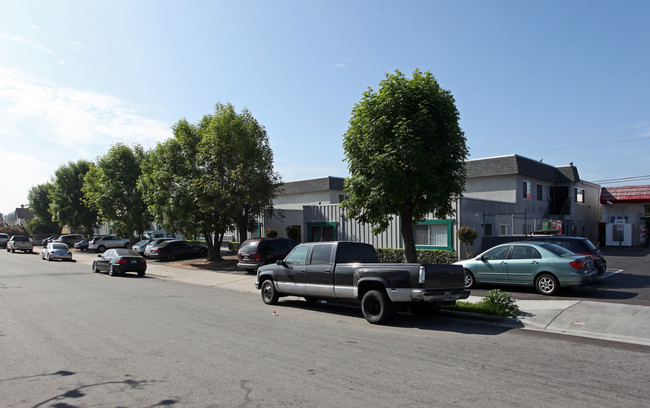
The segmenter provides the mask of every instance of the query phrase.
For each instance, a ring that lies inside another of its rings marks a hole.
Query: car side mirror
[[[482,255],[480,255],[477,259],[481,261],[485,261],[486,260],[484,256]]]
[[[285,266],[286,268],[286,264],[284,260],[282,259],[280,259],[276,261],[276,265],[281,266]]]

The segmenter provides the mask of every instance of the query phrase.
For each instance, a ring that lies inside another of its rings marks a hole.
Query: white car
[[[62,243],[50,243],[45,247],[44,247],[41,254],[41,259],[50,261],[58,259],[66,261],[70,261],[74,262],[71,252],[66,244]]]
[[[133,245],[131,249],[132,249],[142,255],[144,254],[146,246],[153,240],[151,239],[145,239],[140,241]]]
[[[146,246],[144,251],[144,255],[148,257],[149,256],[151,256],[151,252],[150,252],[153,247],[156,246],[162,242],[173,240],[176,238],[166,237],[164,238],[156,238],[150,241]]]

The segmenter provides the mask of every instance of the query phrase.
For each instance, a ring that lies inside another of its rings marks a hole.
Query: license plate
[[[131,260],[131,264],[135,264],[138,262],[135,260]]]

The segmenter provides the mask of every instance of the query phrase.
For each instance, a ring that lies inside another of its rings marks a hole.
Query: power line
[[[645,175],[641,176],[635,176],[625,177],[619,178],[607,179],[592,181],[593,183],[602,184],[609,184],[620,183],[636,181],[648,180],[650,179],[650,175]]]

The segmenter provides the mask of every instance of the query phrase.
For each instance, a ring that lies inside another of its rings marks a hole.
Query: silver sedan
[[[63,260],[70,261],[74,262],[71,252],[66,244],[62,243],[49,243],[42,251],[41,255],[41,259],[50,261],[58,259]]]

